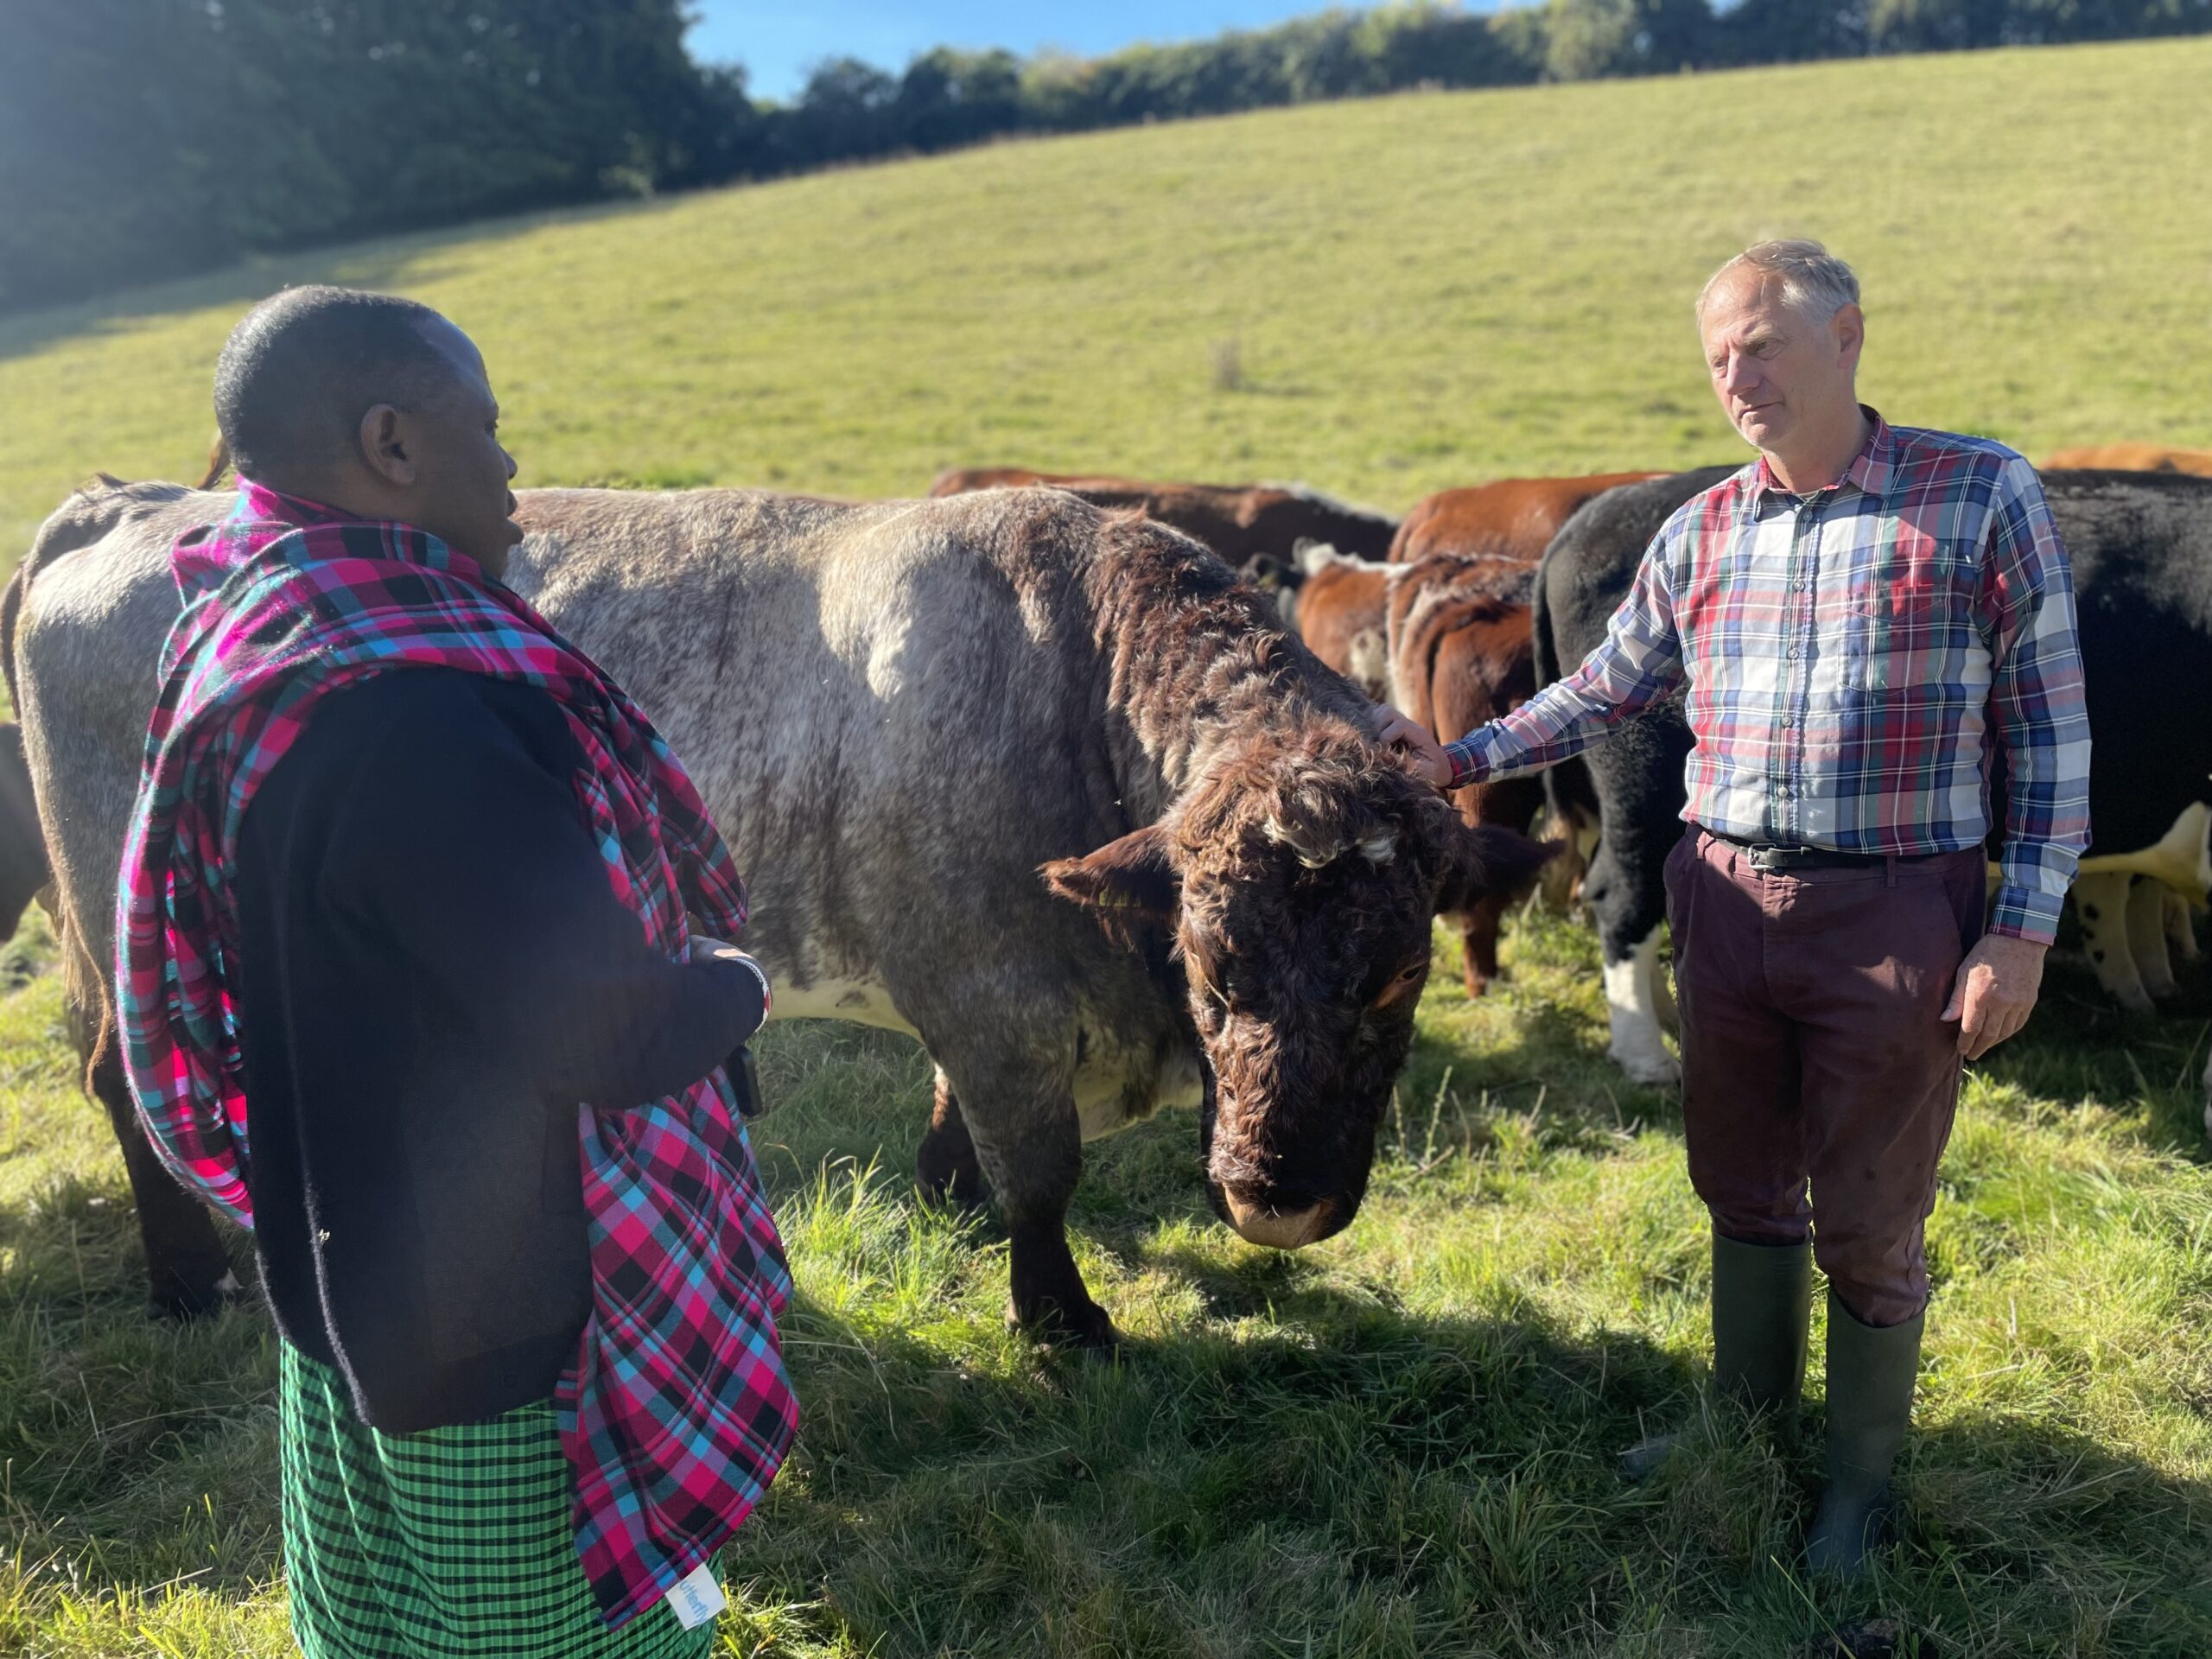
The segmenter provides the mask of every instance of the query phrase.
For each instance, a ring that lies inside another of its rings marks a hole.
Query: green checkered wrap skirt
[[[570,1516],[572,1482],[550,1401],[530,1404],[490,1421],[412,1434],[384,1434],[360,1423],[342,1379],[287,1344],[280,1344],[283,1529],[294,1635],[307,1659],[702,1659],[714,1649],[713,1622],[687,1632],[664,1601],[612,1633],[603,1624],[576,1554]]]

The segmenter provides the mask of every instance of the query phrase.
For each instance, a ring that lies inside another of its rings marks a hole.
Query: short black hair
[[[259,480],[283,479],[331,465],[347,454],[365,411],[382,402],[404,408],[418,406],[454,378],[454,365],[424,337],[423,327],[442,320],[433,308],[402,297],[324,285],[289,288],[257,305],[235,326],[218,361],[213,404],[219,429],[238,473]]]

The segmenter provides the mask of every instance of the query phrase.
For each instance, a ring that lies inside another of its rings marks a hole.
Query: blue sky
[[[1233,28],[1254,27],[1325,9],[1330,0],[1282,4],[1281,0],[1112,0],[1106,4],[1020,3],[1014,0],[925,0],[901,5],[887,0],[804,0],[804,3],[763,4],[749,0],[692,0],[702,18],[688,39],[694,55],[709,61],[741,60],[749,68],[753,95],[788,99],[798,91],[812,65],[828,56],[851,55],[896,72],[918,52],[940,43],[966,48],[1003,46],[1024,54],[1048,46],[1092,55],[1134,42],[1198,38]],[[1492,10],[1494,0],[1475,0],[1470,10]]]

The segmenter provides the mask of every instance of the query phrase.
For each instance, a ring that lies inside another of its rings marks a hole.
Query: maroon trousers
[[[1691,826],[1667,863],[1667,890],[1683,1052],[1685,1130],[1692,1181],[1721,1235],[1746,1243],[1802,1243],[1810,1233],[1816,1260],[1847,1309],[1869,1326],[1899,1325],[1921,1311],[1928,1296],[1923,1243],[1939,1160],[1952,1125],[1961,1075],[1957,1025],[1940,1020],[1963,956],[1982,932],[1986,907],[1985,855],[1980,849],[1863,866],[1761,874],[1745,849]]]

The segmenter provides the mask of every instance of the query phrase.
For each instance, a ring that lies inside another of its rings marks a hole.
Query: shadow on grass
[[[1477,1046],[1447,1033],[1421,1032],[1397,1086],[1399,1110],[1409,1130],[1417,1129],[1440,1091],[1471,1103],[1485,1096],[1497,1109],[1529,1116],[1543,1129],[1548,1144],[1591,1145],[1592,1137],[1631,1133],[1645,1126],[1679,1131],[1681,1119],[1679,1091],[1630,1082],[1606,1056],[1602,1028],[1595,1033],[1577,1011],[1508,989],[1502,994],[1511,1016],[1507,1035]]]
[[[666,213],[686,200],[680,194],[646,200],[618,200],[547,209],[504,218],[278,254],[259,255],[222,269],[82,302],[0,315],[0,360],[31,355],[64,340],[130,332],[151,320],[213,308],[244,309],[283,287],[322,282],[377,290],[438,282],[458,268],[457,251],[465,249],[470,264],[479,264],[491,247],[548,226]]]
[[[1373,1653],[1792,1655],[1857,1619],[1884,1613],[1939,1635],[1943,1653],[2212,1652],[2212,1602],[2201,1568],[2212,1491],[2056,1427],[1955,1421],[1917,1437],[1907,1459],[1908,1541],[1878,1583],[1850,1592],[1806,1585],[1794,1556],[1817,1475],[1813,1449],[1779,1452],[1729,1411],[1700,1407],[1702,1369],[1633,1333],[1566,1332],[1530,1308],[1443,1318],[1397,1306],[1386,1287],[1347,1286],[1297,1255],[1244,1252],[1228,1261],[1174,1238],[1147,1252],[1124,1228],[1077,1221],[1196,1289],[1198,1319],[1127,1344],[1109,1363],[1042,1351],[985,1327],[915,1331],[798,1296],[783,1323],[806,1423],[793,1465],[725,1560],[745,1637],[899,1656],[940,1653],[1176,1656],[1206,1650]],[[26,1560],[65,1563],[77,1593],[149,1590],[181,1580],[243,1595],[277,1573],[272,1332],[257,1310],[182,1329],[143,1319],[121,1181],[62,1184],[0,1214],[0,1455],[10,1471],[4,1506]],[[1686,1449],[1646,1488],[1620,1483],[1613,1456],[1653,1423],[1688,1422]]]
[[[2076,953],[2059,951],[2049,962],[2038,1003],[2026,1031],[1978,1063],[1977,1069],[2000,1083],[2014,1083],[2031,1094],[2063,1102],[2094,1098],[2130,1120],[2145,1147],[2202,1160],[2207,1154],[2203,1088],[2208,1034],[2212,1029],[2212,963],[2177,964],[2177,992],[2152,1014],[2137,1014],[2118,1007],[2102,990],[2089,963]]]
[[[1112,1363],[1033,1356],[992,1375],[929,1346],[801,1306],[791,1322],[809,1422],[805,1452],[737,1555],[756,1601],[806,1605],[813,1633],[875,1652],[1190,1654],[1224,1646],[1253,1653],[1784,1655],[1840,1652],[1834,1637],[1881,1618],[1934,1636],[1942,1654],[2203,1653],[2212,1637],[2212,1603],[2199,1556],[2212,1491],[2062,1431],[1967,1422],[1919,1436],[1907,1458],[1905,1541],[1872,1582],[1849,1589],[1809,1582],[1796,1554],[1819,1480],[1814,1436],[1789,1450],[1696,1392],[1693,1369],[1635,1337],[1569,1338],[1533,1317],[1437,1319],[1344,1294],[1273,1257],[1248,1274],[1193,1256],[1181,1261],[1217,1318],[1262,1319],[1255,1336],[1206,1325],[1126,1344]],[[1649,1485],[1624,1484],[1613,1459],[1652,1418],[1687,1426],[1681,1450]]]

